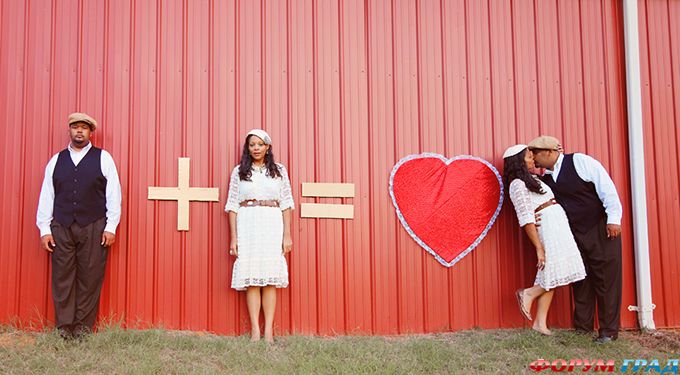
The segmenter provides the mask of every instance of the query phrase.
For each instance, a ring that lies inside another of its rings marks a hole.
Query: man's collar
[[[560,152],[557,160],[554,166],[553,165],[553,170],[558,168],[559,166],[560,168],[564,158],[564,155],[561,153]]]
[[[81,152],[86,152],[90,150],[92,146],[92,143],[91,140],[88,144],[79,151],[76,150],[71,146],[71,142],[70,141],[67,147],[70,152],[80,153]]]

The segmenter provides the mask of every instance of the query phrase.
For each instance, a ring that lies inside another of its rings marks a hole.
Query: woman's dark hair
[[[253,161],[249,151],[249,144],[250,138],[255,135],[250,134],[245,140],[239,167],[239,176],[241,180],[250,181],[252,174],[252,165]],[[267,175],[274,178],[278,177],[281,178],[282,176],[277,165],[276,165],[272,147],[271,144],[264,158]]]
[[[542,190],[540,182],[534,178],[527,168],[524,160],[526,152],[529,152],[527,148],[515,155],[505,158],[504,161],[503,178],[506,189],[509,189],[510,183],[515,179],[521,179],[529,191],[539,194],[545,194],[545,191]]]

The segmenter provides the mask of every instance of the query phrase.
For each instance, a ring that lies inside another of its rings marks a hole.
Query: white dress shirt
[[[111,155],[106,151],[102,149],[101,156],[101,169],[103,176],[107,179],[106,192],[106,215],[107,219],[105,231],[115,234],[116,229],[120,221],[121,211],[121,188],[119,179],[114,161]],[[53,174],[58,158],[59,152],[51,158],[46,167],[45,171],[45,175],[39,199],[36,223],[40,231],[40,236],[51,234],[50,225],[53,219],[55,192],[53,182]],[[92,147],[91,142],[80,151],[74,150],[69,143],[68,150],[73,163],[77,166]]]
[[[605,209],[607,216],[607,224],[612,224],[621,225],[622,206],[615,186],[610,176],[600,162],[590,156],[580,153],[573,153],[573,160],[576,172],[581,179],[587,182],[591,182],[594,184],[597,194]],[[550,174],[555,182],[557,181],[561,168],[564,157],[564,155],[560,154],[557,161],[552,170],[546,169],[545,173]]]

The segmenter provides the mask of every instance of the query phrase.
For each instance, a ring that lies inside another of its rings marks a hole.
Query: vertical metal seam
[[[187,150],[188,150],[187,141],[188,103],[187,105],[188,89],[188,29],[188,0],[182,0],[181,15],[181,81],[182,85],[181,94],[181,122],[180,126],[181,146],[181,155],[184,157],[188,157]]]
[[[416,73],[417,95],[417,102],[418,146],[418,153],[423,152],[423,141],[422,128],[423,126],[421,102],[422,90],[420,58],[421,58],[420,43],[421,30],[420,29],[420,8],[421,0],[415,0],[415,27],[416,57]]]
[[[670,1],[667,0],[666,3],[667,10],[666,15],[668,19],[668,30],[667,30],[669,37],[669,47],[671,74],[671,96],[673,105],[671,107],[673,114],[673,122],[675,126],[671,127],[676,133],[674,139],[675,146],[676,152],[680,146],[678,143],[677,131],[678,125],[678,116],[675,104],[676,102],[677,104],[675,92],[676,82],[675,72],[673,68],[674,66],[674,59],[675,61],[673,50],[673,34],[671,26],[672,22],[671,16]],[[678,182],[680,182],[680,172],[678,175]]]
[[[56,33],[57,11],[56,0],[51,0],[50,48],[50,59],[49,68],[50,72],[49,77],[49,106],[48,111],[49,115],[48,124],[48,146],[47,157],[49,158],[51,155],[52,146],[54,142],[54,135],[53,130],[54,126],[54,101],[55,97],[54,93],[55,87],[55,57]],[[51,300],[49,291],[50,285],[45,290],[45,295],[43,296],[44,304],[44,311],[47,311]],[[46,270],[45,279],[50,283],[51,265],[51,261],[48,260]],[[1,44],[2,38],[2,29],[0,26],[0,56],[2,56],[2,48]],[[2,6],[0,6],[0,23],[2,19]]]
[[[670,14],[666,13],[666,17],[668,18],[668,27],[666,31],[668,32],[668,41],[670,57],[671,85],[671,93],[673,100],[673,104],[671,107],[673,110],[673,122],[677,124],[676,118],[675,107],[675,92],[674,87],[675,85],[673,77],[673,33],[671,32],[670,25],[671,23]],[[664,278],[662,278],[661,285],[664,292],[669,289],[666,289],[666,283]],[[671,11],[667,0],[666,5],[667,11]],[[677,153],[677,134],[674,141],[676,148]],[[666,319],[666,325],[668,325],[668,320],[666,317],[667,314],[663,314]],[[662,267],[668,263],[665,262],[661,262]],[[650,88],[651,88],[651,73],[650,75]],[[649,22],[646,27],[649,31]],[[665,299],[668,300],[672,300],[672,297]],[[658,247],[661,249],[664,247],[660,246]],[[666,274],[662,272],[661,275]],[[650,89],[650,94],[652,90]],[[680,179],[680,176],[677,177]],[[666,311],[669,309],[665,309]]]
[[[447,111],[446,78],[446,47],[444,27],[444,16],[443,18],[444,9],[443,0],[439,0],[439,4],[440,38],[441,60],[442,67],[441,71],[442,91],[442,103],[443,125],[443,133],[444,148],[445,152],[448,152],[448,115]]]
[[[240,11],[240,0],[235,0],[234,5],[235,29],[234,33],[235,45],[234,63],[235,67],[235,101],[234,122],[235,120],[234,135],[234,139],[240,139],[240,94],[239,96],[240,88],[240,77],[241,73],[240,68],[240,19],[241,18]],[[235,148],[234,155],[238,161],[240,154],[238,148]]]
[[[604,89],[606,124],[607,136],[605,141],[607,144],[608,164],[611,171],[612,153],[611,140],[612,136],[611,121],[611,108],[609,84],[609,76],[608,47],[606,31],[606,23],[605,21],[606,17],[602,1],[600,3],[600,11],[601,13],[600,17],[602,36],[601,42],[603,47],[602,54],[602,59],[604,70]]]
[[[448,140],[448,121],[447,104],[448,104],[446,92],[447,77],[446,72],[446,33],[444,29],[444,13],[445,13],[443,0],[439,0],[440,41],[442,70],[441,74],[442,82],[442,113],[443,111],[444,149],[445,157],[448,157],[454,153],[449,148],[450,146]],[[454,326],[455,318],[454,295],[454,289],[450,287],[452,284],[452,274],[451,269],[448,269],[446,273],[448,289],[447,297],[448,299],[448,311],[447,313],[449,329],[450,329]]]
[[[208,107],[208,137],[209,141],[208,154],[208,163],[211,173],[208,173],[208,186],[214,186],[214,170],[216,172],[214,154],[215,133],[214,128],[215,124],[214,85],[215,76],[214,69],[214,49],[215,45],[214,38],[215,13],[214,6],[214,0],[209,0],[208,7]],[[207,327],[209,331],[213,331],[213,314],[214,290],[213,286],[214,274],[214,222],[212,213],[214,206],[214,202],[209,202],[207,214],[208,246],[208,255],[207,274],[208,278],[207,287]]]
[[[261,115],[261,122],[260,127],[265,130],[267,129],[266,124],[266,108],[267,102],[266,93],[266,40],[266,13],[264,0],[260,0],[260,50],[259,48],[260,56],[260,67],[259,71],[260,83],[260,91],[261,105],[260,109]]]
[[[0,56],[2,56],[3,46],[3,27],[0,26]],[[0,3],[0,23],[2,23],[4,15],[4,2],[2,3]]]
[[[313,84],[313,131],[314,145],[313,149],[314,161],[318,161],[319,151],[317,146],[319,141],[318,126],[318,73],[317,69],[318,65],[317,26],[317,10],[318,5],[316,0],[312,0],[312,48],[313,72],[312,76]],[[321,321],[320,309],[322,304],[321,299],[322,293],[319,293],[319,288],[321,284],[321,279],[319,274],[320,264],[319,258],[320,252],[320,243],[319,239],[320,227],[320,223],[319,219],[314,219],[315,225],[315,271],[317,291],[316,289],[317,296],[316,313],[317,333],[320,333]],[[314,181],[318,183],[319,173],[318,163],[314,162]]]
[[[182,84],[181,95],[181,122],[180,127],[181,135],[181,153],[183,157],[188,157],[187,142],[187,138],[188,106],[187,102],[188,90],[188,30],[188,0],[183,0],[181,10],[181,21],[182,25],[181,30],[182,35],[181,54],[181,80]],[[187,234],[185,230],[180,233],[180,274],[179,287],[180,291],[179,296],[180,303],[179,310],[179,316],[180,326],[183,330],[186,326],[187,305],[186,300],[187,266],[186,262],[187,256]],[[189,178],[191,181],[191,176],[189,173]]]
[[[560,127],[561,133],[560,137],[564,143],[564,138],[566,131],[564,104],[564,87],[563,66],[561,34],[561,27],[559,6],[559,2],[556,0],[555,14],[556,20],[557,42],[558,60],[559,82],[558,86],[560,97]]]
[[[391,33],[391,66],[393,82],[392,87],[393,137],[393,157],[392,164],[395,164],[398,159],[397,146],[397,132],[398,134],[397,117],[396,81],[395,46],[395,27],[394,0],[390,0],[390,11],[391,21],[390,25]],[[396,280],[397,298],[396,302],[397,308],[397,333],[403,333],[402,322],[403,309],[401,296],[403,292],[403,288],[401,274],[401,256],[399,236],[399,223],[394,219],[394,229],[395,251],[397,255],[396,268]]]
[[[56,4],[56,0],[51,0],[51,21],[50,30],[51,34],[50,39],[50,59],[49,68],[50,72],[49,77],[49,106],[48,111],[49,115],[48,126],[49,131],[48,136],[48,142],[49,148],[48,152],[48,157],[50,156],[51,146],[54,141],[54,136],[52,129],[54,126],[54,105],[55,67],[55,56],[56,34],[56,25],[57,19],[56,15],[57,11]],[[0,6],[0,20],[2,20],[2,6]],[[2,40],[1,29],[0,27],[0,41]],[[1,45],[0,47],[0,57],[1,55]]]
[[[420,0],[415,0],[415,19],[416,53],[416,72],[417,94],[417,108],[418,118],[417,122],[418,126],[418,151],[419,153],[423,152],[423,140],[422,107],[421,97],[422,93],[421,71],[420,60],[421,56],[420,45],[420,36],[421,32],[420,27]],[[429,310],[428,305],[427,274],[427,258],[429,254],[423,251],[420,254],[422,276],[421,274],[423,303],[422,309],[423,313],[423,330],[428,331],[428,316]]]
[[[472,146],[471,131],[471,122],[470,115],[471,111],[470,92],[470,65],[469,34],[470,36],[468,17],[469,16],[468,1],[464,0],[464,10],[465,50],[466,74],[465,72],[466,88],[467,129],[468,141],[468,153],[471,153]],[[479,310],[477,302],[479,299],[478,288],[472,288],[473,300],[473,312],[474,316],[473,320],[476,327],[479,323]],[[477,275],[477,258],[476,253],[473,253],[472,271],[473,275]],[[472,282],[476,285],[477,283],[477,279],[473,278]]]
[[[559,0],[556,0],[556,21],[558,56],[559,79],[560,105],[560,120],[561,124],[560,128],[561,132],[560,138],[564,143],[564,138],[566,134],[566,123],[564,107],[564,88],[565,88],[563,72],[562,44],[561,39],[562,34],[561,31],[561,27],[559,5]],[[568,298],[566,303],[569,305],[569,311],[573,311],[574,306],[573,302],[573,298]]]
[[[376,307],[377,305],[375,289],[376,289],[376,279],[375,260],[376,256],[375,235],[375,204],[373,199],[375,186],[375,181],[373,161],[374,162],[373,147],[369,146],[368,151],[368,158],[371,162],[368,165],[369,217],[369,278],[371,287],[369,291],[370,305],[370,330],[373,335],[376,331],[377,311]],[[370,29],[370,11],[371,9],[369,1],[364,1],[364,40],[366,71],[367,103],[367,144],[372,146],[374,137],[373,131],[372,110],[372,94],[371,73],[372,69]]]
[[[235,20],[234,25],[235,53],[234,54],[235,78],[234,102],[235,100],[234,120],[235,124],[234,129],[234,139],[239,141],[240,130],[240,88],[241,84],[240,79],[241,72],[240,65],[240,12],[240,0],[234,0],[234,16]],[[240,332],[240,323],[241,311],[239,307],[240,303],[238,303],[233,306],[235,312],[234,317],[234,326],[236,332]],[[239,151],[239,147],[235,147],[234,154],[236,160],[240,160]],[[242,302],[241,293],[237,297],[237,302]],[[241,145],[238,141],[236,145]]]
[[[2,55],[3,47],[3,29],[2,25],[4,25],[4,4],[6,3],[2,2],[4,3],[0,3],[0,57],[4,55]],[[50,265],[48,265],[48,276],[50,270],[49,268],[51,264],[49,261]],[[10,309],[8,305],[4,305],[7,307],[7,311],[11,310]],[[48,303],[47,299],[50,297],[47,294],[46,299],[46,303]],[[0,238],[0,241],[4,242],[4,238]],[[7,266],[8,272],[9,274],[9,270],[10,266],[9,265]],[[4,205],[0,207],[0,208],[4,208]],[[0,68],[2,67],[2,64],[0,64]],[[2,69],[0,69],[0,73],[2,72]],[[8,70],[10,69],[8,65]],[[3,186],[4,188],[4,183]]]
[[[78,0],[78,33],[77,62],[76,93],[76,110],[82,110],[81,106],[82,80],[83,82],[82,74],[83,68],[82,70],[83,65],[82,61],[83,57],[83,25],[84,21],[83,10],[83,0]]]
[[[582,0],[578,0],[579,8],[579,34],[581,62],[581,85],[582,95],[583,115],[584,137],[584,141],[586,152],[588,152],[588,135],[586,130],[588,126],[588,120],[587,115],[588,111],[586,106],[585,71],[584,47],[583,44],[583,27],[582,4]]]
[[[375,194],[375,178],[374,173],[375,167],[372,162],[368,164],[369,213],[369,278],[371,285],[369,296],[371,302],[370,309],[370,325],[371,333],[375,334],[377,330],[376,324],[377,320],[376,285],[377,285],[375,268],[376,262],[375,227],[376,216],[375,213],[375,203],[372,198]],[[367,127],[368,125],[367,140],[368,144],[372,145],[375,139],[373,117],[373,107],[372,102],[373,98],[372,71],[373,65],[371,55],[372,51],[371,38],[371,9],[370,2],[366,1],[364,4],[364,34],[366,72],[367,106]],[[374,160],[374,148],[369,146],[368,155],[369,160]]]
[[[130,0],[130,50],[129,63],[129,79],[128,108],[129,106],[128,121],[129,125],[128,130],[129,135],[130,129],[134,129],[134,115],[135,101],[133,100],[135,91],[134,90],[135,79],[134,74],[135,70],[134,68],[136,45],[135,41],[136,31],[135,23],[136,21],[136,0]],[[127,244],[128,244],[125,262],[125,295],[124,324],[129,324],[128,320],[130,313],[130,272],[130,243],[129,238],[132,227],[130,216],[130,200],[129,194],[126,203],[126,211],[128,214],[126,221],[126,232],[128,236]],[[134,147],[136,137],[128,137],[127,160],[127,170],[132,171],[132,150]],[[128,173],[126,190],[128,194],[132,191],[134,174]]]
[[[516,58],[515,31],[515,21],[514,4],[514,0],[509,0],[510,4],[511,37],[512,66],[513,94],[513,102],[514,124],[515,142],[520,138],[519,133],[519,121],[517,107],[517,69]],[[523,265],[523,262],[519,263]],[[522,260],[522,256],[520,259]]]
[[[30,39],[30,0],[26,0],[24,7],[24,26],[22,56],[22,90],[21,113],[21,124],[26,124],[27,106],[26,107],[27,97],[28,58]],[[17,282],[15,286],[15,313],[18,317],[20,309],[20,300],[23,257],[24,241],[24,226],[20,225],[18,230],[19,232],[18,242],[20,250],[17,255],[16,268],[16,278]],[[21,164],[20,181],[25,181],[27,164],[26,153],[27,146],[25,142],[21,142],[20,150],[21,158]],[[25,210],[26,198],[26,193],[23,189],[20,194],[20,210],[18,223],[23,223]],[[22,139],[26,137],[26,126],[21,126]]]
[[[108,73],[109,63],[108,59],[109,55],[109,46],[110,24],[109,15],[110,17],[110,0],[104,0],[103,21],[103,44],[102,42],[103,50],[103,67],[101,75],[103,90],[101,100],[102,109],[101,116],[105,123],[107,116],[107,111],[108,107],[107,103],[109,95],[109,82]],[[105,134],[101,136],[100,144],[102,149],[106,149],[105,144],[106,136]],[[111,267],[111,262],[107,262],[107,269]]]
[[[491,149],[496,151],[495,128],[495,117],[496,113],[494,109],[494,89],[493,60],[491,31],[491,11],[490,0],[487,0],[487,34],[489,65],[489,85],[490,101],[491,135]],[[500,318],[502,317],[503,307],[503,301],[500,297],[498,300],[498,313],[499,321],[495,322],[500,326]],[[495,257],[497,269],[501,269],[499,253],[495,253]],[[497,248],[500,248],[500,239],[498,235],[494,235],[494,241]],[[497,290],[502,290],[501,285],[501,278],[496,277]],[[497,234],[497,226],[494,226],[492,230]],[[491,159],[495,161],[495,156],[492,151]]]
[[[343,72],[344,68],[344,47],[343,24],[344,20],[343,7],[343,0],[338,0],[337,4],[338,8],[338,77],[339,83],[338,87],[339,95],[339,115],[340,169],[340,177],[342,182],[347,182],[344,158],[347,157],[346,142],[344,141],[345,133],[345,115],[344,117],[345,104],[343,95],[345,94],[344,85],[344,76]],[[343,330],[347,333],[347,325],[349,312],[348,301],[348,270],[347,266],[348,262],[347,255],[347,229],[346,220],[341,220],[341,238],[342,260],[342,281],[343,289],[342,293],[343,307]],[[341,198],[342,203],[346,203],[347,198]]]
[[[467,127],[467,134],[468,138],[467,147],[467,152],[471,153],[472,146],[471,131],[471,122],[470,118],[471,106],[470,99],[471,95],[470,90],[470,53],[469,38],[470,34],[468,18],[469,15],[468,0],[463,0],[464,10],[464,29],[465,37],[464,35],[465,45],[465,59],[466,65],[465,69],[466,93]]]
[[[109,41],[108,37],[110,34],[110,19],[109,21],[110,13],[110,4],[109,0],[104,0],[103,11],[103,34],[102,32],[103,42],[102,44],[103,52],[102,60],[103,59],[101,76],[103,89],[101,99],[101,119],[106,123],[108,105],[107,105],[109,94],[108,63],[109,65],[108,59]],[[105,142],[106,136],[104,133],[100,139],[101,148],[105,150]],[[113,297],[110,292],[107,299],[110,307]],[[111,269],[113,261],[107,261],[106,268]]]
[[[513,102],[514,124],[515,142],[517,142],[520,137],[519,132],[519,120],[517,106],[517,62],[515,38],[516,34],[515,29],[515,16],[514,7],[515,5],[514,0],[510,0],[510,6],[511,36],[512,40],[511,41],[513,78]],[[523,251],[518,251],[519,259],[519,271],[522,278],[525,274],[525,252]],[[515,243],[520,250],[521,250],[522,240],[522,236],[515,236]],[[523,321],[522,325],[527,325]]]
[[[163,15],[162,0],[156,0],[156,51],[155,60],[156,70],[155,93],[155,121],[154,158],[154,185],[158,186],[160,178],[160,167],[159,163],[160,157],[160,150],[161,94],[162,70],[161,60],[162,62],[163,40],[162,36],[163,28]],[[153,299],[152,312],[154,325],[158,322],[159,298],[158,288],[159,282],[159,258],[160,234],[159,209],[159,201],[154,199],[153,206],[154,204],[153,263]]]
[[[651,139],[653,144],[656,144],[656,122],[654,116],[654,82],[652,72],[652,59],[650,43],[649,26],[649,4],[646,0],[644,4],[645,14],[645,34],[647,42],[646,47],[647,58],[648,62],[647,66],[649,85],[649,97],[650,115],[649,117],[650,121],[649,128],[651,132]],[[656,209],[657,223],[661,222],[661,210],[659,206],[659,199],[656,199]],[[656,234],[659,239],[659,247],[660,249],[663,236],[661,234],[661,226],[657,225],[656,228]],[[660,277],[664,299],[668,300],[665,285],[665,279]],[[659,184],[654,182],[654,196],[659,198]],[[668,320],[666,308],[664,309],[664,319],[666,325]],[[664,262],[659,262],[661,269],[660,275],[663,275]],[[659,257],[662,258],[663,254],[659,250]],[[658,174],[655,174],[655,180],[658,180]],[[655,159],[658,157],[655,154]]]
[[[539,61],[539,53],[540,51],[539,46],[540,44],[538,40],[538,14],[537,9],[536,0],[533,0],[533,9],[534,43],[534,54],[536,69],[535,80],[535,84],[537,96],[538,125],[539,134],[543,134],[543,124],[541,94],[541,71]]]
[[[292,158],[293,141],[292,132],[292,103],[291,98],[292,94],[291,77],[291,70],[290,72],[291,63],[290,18],[290,4],[289,0],[285,1],[286,8],[286,112],[286,132],[289,145],[287,149],[287,164],[289,176],[293,174],[294,166],[291,166]],[[288,312],[288,320],[290,332],[295,333],[294,327],[293,310],[291,307]],[[294,274],[293,269],[294,263],[291,259],[296,255],[288,253],[290,261],[288,264],[290,274]],[[293,300],[294,294],[290,293],[290,300]],[[292,225],[295,220],[291,220],[291,227]],[[293,229],[291,228],[291,233],[294,233]],[[293,305],[291,301],[291,306]]]

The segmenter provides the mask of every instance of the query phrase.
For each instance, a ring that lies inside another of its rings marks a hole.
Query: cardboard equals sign
[[[350,219],[354,219],[354,206],[345,204],[301,203],[301,210],[300,214],[302,218],[325,218]],[[302,183],[302,197],[332,198],[353,198],[355,195],[355,187],[353,183]]]

